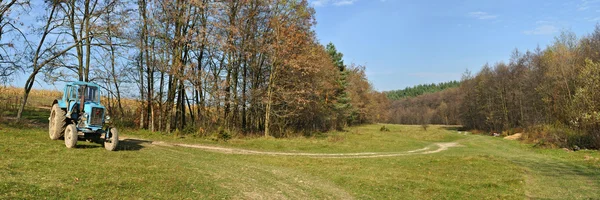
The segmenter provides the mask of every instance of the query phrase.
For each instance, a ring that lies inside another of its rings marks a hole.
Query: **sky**
[[[318,39],[322,44],[333,43],[339,51],[343,53],[345,64],[353,63],[366,66],[366,74],[376,90],[383,91],[399,89],[420,84],[435,83],[461,79],[462,74],[468,69],[474,73],[478,72],[485,63],[493,64],[502,61],[508,61],[512,52],[517,48],[521,51],[532,50],[539,46],[543,48],[552,43],[562,31],[571,31],[580,37],[590,34],[600,20],[600,0],[576,0],[570,1],[558,0],[505,0],[499,1],[477,0],[426,0],[412,1],[390,0],[309,0],[310,4],[315,7],[317,24],[315,28]]]

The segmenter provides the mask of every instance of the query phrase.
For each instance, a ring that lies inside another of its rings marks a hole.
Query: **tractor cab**
[[[100,103],[101,95],[99,85],[88,82],[77,81],[68,83],[64,88],[62,99],[54,100],[50,117],[50,139],[57,139],[64,135],[66,145],[70,148],[74,146],[80,134],[89,139],[100,139],[103,134],[105,141],[105,147],[110,150],[114,150],[118,141],[115,128],[107,127],[103,129],[106,124],[108,124],[110,118],[106,113],[106,108]],[[67,142],[67,137],[73,144],[70,146]],[[106,145],[114,145],[109,149]]]

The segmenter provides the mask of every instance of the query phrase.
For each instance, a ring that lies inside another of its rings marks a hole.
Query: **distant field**
[[[49,140],[45,129],[17,127],[0,123],[0,198],[24,198],[127,199],[196,199],[200,198],[237,199],[521,199],[525,198],[558,199],[592,199],[600,197],[600,154],[595,151],[568,152],[560,149],[538,149],[518,142],[485,136],[459,134],[451,128],[432,126],[426,132],[417,126],[386,125],[391,132],[379,132],[380,124],[350,128],[348,132],[333,132],[310,138],[271,139],[257,138],[234,139],[227,142],[217,142],[202,138],[175,138],[171,136],[126,130],[121,131],[128,139],[122,140],[121,151],[107,152],[97,144],[80,141],[78,149],[66,149],[62,140],[54,141]],[[268,152],[309,153],[348,153],[371,152],[385,154],[400,153],[396,156],[377,158],[333,158],[309,156],[299,156],[235,154],[177,146],[171,144],[190,144]],[[462,146],[428,154],[418,153],[439,150],[434,144],[441,142],[456,142]]]
[[[52,90],[33,89],[30,93],[26,107],[23,114],[24,118],[28,118],[36,120],[43,114],[46,118],[52,103],[56,99],[62,99],[62,91]],[[7,117],[11,118],[15,117],[18,109],[22,101],[23,93],[23,88],[9,87],[0,87],[0,120],[3,117]],[[137,100],[124,98],[122,102],[125,112],[135,112],[135,109],[139,107],[139,103]],[[104,105],[108,106],[108,99],[103,96],[101,100]],[[116,106],[116,101],[112,103]]]
[[[0,116],[12,115],[16,115],[16,111],[18,107],[22,101],[23,93],[23,88],[7,87],[0,87]],[[28,103],[29,110],[34,110],[34,108],[45,107],[50,107],[53,100],[61,97],[62,93],[57,91],[49,90],[40,90],[36,89],[31,91]],[[32,116],[30,115],[24,115],[27,116]]]

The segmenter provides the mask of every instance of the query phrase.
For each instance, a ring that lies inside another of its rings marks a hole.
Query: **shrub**
[[[566,140],[566,144],[565,142],[564,147],[569,148],[575,150],[579,148],[588,149],[596,149],[600,148],[599,143],[598,137],[595,137],[596,134],[594,134],[593,131],[584,132],[586,131],[580,131],[582,132],[577,132],[567,135]]]
[[[591,147],[590,141],[583,132],[578,131],[559,125],[539,125],[537,126],[533,126],[526,129],[523,134],[523,140],[528,142],[535,143],[534,147],[543,147],[554,148],[558,147],[571,149],[575,146],[587,148]]]
[[[422,124],[421,126],[425,132],[426,130],[427,132],[427,128],[429,127],[429,124]]]
[[[382,126],[380,129],[381,132],[388,132],[391,130],[385,126]]]
[[[229,131],[222,127],[219,127],[218,130],[216,140],[219,141],[225,141],[225,142],[232,138],[232,136]]]
[[[195,126],[191,124],[187,124],[181,132],[181,133],[186,135],[193,134],[197,132],[197,130]]]
[[[173,132],[173,136],[175,137],[179,137],[181,135],[181,131],[180,133],[179,129],[175,129]]]
[[[139,128],[139,126],[137,126],[136,122],[132,121],[134,120],[129,120],[128,118],[122,119],[124,118],[111,118],[111,126],[122,128]]]
[[[209,135],[207,135],[208,131],[207,130],[201,127],[199,128],[198,128],[194,135],[196,137],[205,137]]]

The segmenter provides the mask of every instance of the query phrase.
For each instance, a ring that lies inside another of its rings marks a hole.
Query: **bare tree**
[[[0,82],[6,83],[10,77],[17,71],[23,67],[22,58],[24,57],[20,55],[26,49],[31,48],[29,44],[25,41],[21,44],[15,44],[16,39],[26,40],[27,38],[24,33],[20,30],[18,21],[14,17],[29,9],[29,0],[9,0],[9,1],[0,1]],[[20,48],[16,46],[21,46]]]

